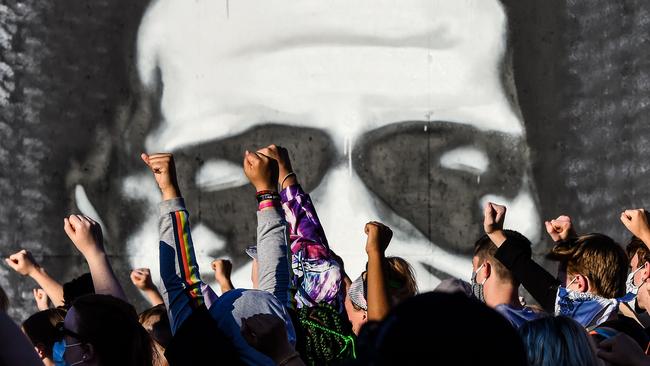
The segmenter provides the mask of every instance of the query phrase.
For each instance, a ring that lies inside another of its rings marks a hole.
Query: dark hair
[[[43,347],[43,351],[48,358],[52,358],[52,348],[55,342],[61,340],[61,335],[56,326],[65,319],[66,312],[64,309],[54,308],[37,312],[26,319],[22,324],[23,330],[35,347],[41,344]]]
[[[365,333],[372,339],[363,339],[359,342],[373,345],[360,356],[359,363],[373,365],[396,365],[405,364],[410,360],[426,360],[429,364],[446,363],[450,360],[459,365],[481,364],[494,365],[526,365],[526,356],[522,342],[515,330],[504,317],[484,304],[459,293],[450,294],[438,292],[428,292],[409,298],[393,309],[383,321],[371,332]],[[473,330],[489,330],[489,337]]]
[[[92,279],[91,273],[85,273],[78,277],[70,281],[63,284],[63,295],[65,307],[68,308],[73,304],[76,299],[82,296],[95,293],[94,285]]]
[[[580,274],[588,278],[594,294],[607,298],[622,297],[625,293],[628,260],[624,250],[612,239],[606,235],[594,233],[580,236],[574,240],[557,243],[552,249],[549,258],[566,264],[567,273]]]
[[[638,265],[639,267],[643,265],[647,262],[650,262],[650,251],[643,241],[636,236],[632,236],[626,248],[626,252],[628,257],[628,260],[632,260],[634,256],[638,254]]]
[[[484,234],[474,243],[474,256],[478,257],[481,263],[486,260],[490,260],[490,264],[500,278],[515,285],[520,285],[513,276],[511,272],[498,260],[496,260],[495,255],[498,249],[486,234]],[[517,245],[522,246],[525,253],[529,258],[532,255],[531,244],[527,238],[519,232],[511,230],[503,230],[508,239],[513,238],[511,242]]]
[[[585,329],[573,319],[563,316],[550,316],[537,319],[523,324],[518,330],[526,346],[529,365],[549,366],[562,365],[572,366],[598,365],[598,360],[590,343]]]
[[[150,336],[138,321],[138,316],[133,306],[118,298],[108,295],[97,295],[80,296],[72,305],[79,321],[79,328],[77,332],[84,342],[92,344],[101,365],[148,366],[152,365],[153,356],[153,350]]]
[[[139,316],[139,323],[145,328],[152,338],[154,340],[164,348],[167,348],[172,338],[172,332],[166,308],[164,304],[160,304],[143,311]]]
[[[355,341],[350,324],[336,308],[326,303],[321,303],[313,307],[304,307],[297,310],[298,316],[299,330],[296,332],[299,338],[297,344],[297,349],[306,365],[325,365],[339,362],[343,360],[354,358],[355,347]]]

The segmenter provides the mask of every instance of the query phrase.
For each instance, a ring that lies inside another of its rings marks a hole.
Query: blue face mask
[[[66,345],[65,340],[61,340],[54,343],[52,351],[53,359],[56,366],[72,366],[80,364],[86,361],[82,360],[69,364],[65,361],[64,356],[65,352],[67,348],[81,345],[83,343],[77,343],[69,345]]]

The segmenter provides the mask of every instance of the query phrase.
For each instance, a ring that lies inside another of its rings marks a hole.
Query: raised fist
[[[23,250],[11,255],[5,259],[6,263],[15,271],[22,275],[30,275],[40,267],[34,259],[31,253],[23,249]]]
[[[496,204],[491,202],[487,202],[484,208],[484,222],[483,224],[485,233],[489,235],[496,231],[500,231],[503,230],[503,227],[507,210],[505,206]]]
[[[649,228],[646,212],[644,209],[631,209],[622,212],[620,218],[622,222],[631,233],[645,242],[646,240],[650,239],[650,226]]]
[[[545,221],[546,230],[554,242],[563,241],[576,236],[570,217],[565,215],[562,215],[557,218],[549,221]]]
[[[373,253],[379,253],[383,254],[388,246],[392,238],[393,234],[392,230],[387,226],[379,222],[373,221],[365,224],[364,230],[367,236],[366,249],[366,253],[370,254]]]
[[[288,151],[286,148],[272,144],[268,146],[257,151],[257,152],[267,156],[277,161],[279,173],[278,178],[278,183],[280,184],[284,183],[284,185],[289,186],[295,184],[295,176],[289,178],[284,182],[283,181],[286,176],[293,171]]]
[[[150,272],[150,268],[140,268],[132,270],[130,274],[130,278],[132,282],[138,289],[143,290],[154,289],[155,287],[152,281]]]
[[[43,289],[39,288],[37,289],[33,289],[33,293],[37,307],[40,311],[46,310],[50,307],[48,301],[49,299],[46,293]]]
[[[251,152],[246,151],[244,157],[243,166],[245,174],[257,191],[268,190],[275,191],[277,190],[276,186],[278,178],[278,165],[277,161],[261,153]]]
[[[215,273],[215,279],[220,283],[224,281],[229,281],[231,276],[232,264],[229,260],[225,259],[217,259],[211,262],[211,266]]]
[[[88,216],[82,215],[71,215],[67,218],[64,218],[64,230],[75,246],[84,257],[88,258],[88,256],[104,252],[102,231],[100,225]]]
[[[180,190],[178,186],[173,155],[169,153],[160,153],[149,155],[144,153],[140,156],[154,174],[154,177],[163,195],[164,200],[180,197]]]

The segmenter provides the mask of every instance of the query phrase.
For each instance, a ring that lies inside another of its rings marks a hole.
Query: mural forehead
[[[499,71],[505,43],[505,15],[498,1],[396,1],[321,2],[211,1],[183,2],[160,0],[149,9],[139,30],[138,45],[138,68],[145,85],[154,83],[156,70],[160,70],[164,87],[161,104],[164,120],[159,130],[146,143],[153,150],[169,149],[240,132],[252,125],[263,122],[278,122],[326,129],[341,148],[342,137],[354,139],[365,130],[396,122],[410,120],[442,120],[470,124],[484,130],[491,129],[521,136],[522,127],[504,95]]]

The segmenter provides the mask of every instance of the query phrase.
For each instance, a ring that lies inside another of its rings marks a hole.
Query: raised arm
[[[220,286],[222,295],[228,291],[229,291],[235,288],[231,280],[232,263],[226,259],[216,259],[211,262],[211,266],[215,273],[215,279]]]
[[[34,259],[30,252],[23,249],[20,251],[11,255],[5,259],[6,263],[15,271],[22,275],[30,276],[45,292],[55,306],[64,306],[63,295],[63,288],[61,284],[54,279],[46,272],[45,268],[41,267]]]
[[[132,282],[139,290],[143,292],[149,301],[152,306],[154,306],[165,303],[157,287],[153,283],[150,272],[150,268],[139,268],[131,271],[130,278]]]
[[[390,300],[388,294],[384,268],[385,258],[385,251],[388,246],[393,235],[392,230],[388,227],[378,222],[370,222],[365,225],[365,232],[367,235],[366,252],[368,256],[367,285],[368,321],[379,321],[383,320],[390,310]]]
[[[77,249],[84,257],[88,264],[96,293],[111,295],[127,302],[126,296],[114,273],[104,249],[102,232],[100,225],[88,216],[80,215],[72,215],[64,219],[64,230]]]
[[[495,256],[529,292],[540,304],[545,310],[552,313],[554,310],[555,300],[560,282],[547,271],[533,260],[530,255],[530,251],[523,250],[530,245],[527,243],[519,243],[518,240],[525,240],[515,237],[508,237],[503,230],[503,226],[506,215],[506,207],[488,202],[485,207],[484,212],[484,230],[491,240],[498,248]]]
[[[151,170],[161,192],[163,202],[160,203],[159,233],[160,237],[159,248],[160,275],[162,282],[161,292],[170,318],[170,323],[174,334],[195,309],[205,304],[202,292],[202,283],[191,236],[189,214],[186,208],[177,182],[174,162],[172,154],[165,153],[150,155],[142,154],[141,158]]]
[[[290,270],[288,256],[288,226],[280,209],[280,198],[277,193],[276,184],[278,177],[277,161],[261,152],[250,152],[246,151],[243,163],[244,172],[256,190],[259,203],[257,215],[257,264],[259,289],[270,292],[287,307],[291,307],[290,282]]]
[[[648,223],[647,215],[645,209],[629,209],[622,212],[620,218],[622,222],[631,233],[635,236],[642,240],[645,245],[650,249],[650,226]]]

